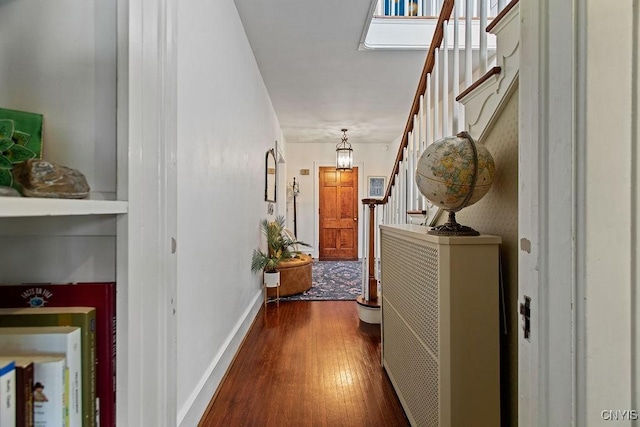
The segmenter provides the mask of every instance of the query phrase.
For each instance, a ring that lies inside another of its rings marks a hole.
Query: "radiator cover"
[[[500,426],[499,387],[498,252],[500,237],[484,235],[475,237],[443,237],[426,235],[426,227],[410,225],[385,226],[381,225],[382,347],[383,363],[412,425],[417,426]]]

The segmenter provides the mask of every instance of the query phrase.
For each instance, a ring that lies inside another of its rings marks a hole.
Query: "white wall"
[[[638,262],[638,167],[639,122],[638,99],[640,95],[638,53],[638,39],[634,40],[632,34],[637,37],[639,21],[637,1],[629,0],[604,4],[596,0],[589,0],[586,5],[586,30],[584,48],[586,71],[582,76],[584,95],[584,150],[579,151],[579,170],[584,179],[579,185],[581,201],[584,207],[582,221],[585,233],[578,237],[579,249],[584,256],[584,262],[578,265],[582,273],[579,281],[583,287],[580,291],[579,333],[580,375],[585,381],[579,384],[578,404],[582,418],[578,420],[579,425],[594,426],[603,424],[601,410],[640,410],[639,381],[637,339],[638,327]],[[608,41],[601,38],[606,32]]]
[[[287,145],[287,185],[291,185],[295,175],[296,181],[300,183],[300,194],[297,198],[297,225],[298,239],[311,244],[313,248],[301,248],[306,252],[311,253],[314,257],[318,257],[318,181],[317,166],[335,166],[335,148],[342,136],[337,133],[336,140],[325,143],[292,143]],[[358,176],[360,181],[358,199],[367,198],[368,185],[367,176],[386,176],[386,186],[397,152],[399,140],[386,144],[372,144],[351,142],[353,150],[354,166],[359,166]],[[291,190],[287,190],[287,211],[288,227],[293,230],[293,205]],[[362,257],[362,230],[359,228],[359,256]],[[360,203],[358,213],[360,226],[362,223],[362,206]],[[300,175],[300,169],[309,169],[310,174],[305,176]]]
[[[204,411],[262,301],[259,276],[250,272],[251,253],[260,241],[259,220],[267,216],[267,204],[264,200],[265,151],[283,140],[277,119],[234,4],[232,0],[210,1],[179,2],[178,13],[178,296],[177,356],[178,382],[177,387],[178,423],[187,426],[195,425]]]
[[[638,54],[640,11],[635,0],[611,2],[589,0],[581,2],[521,2],[520,123],[519,234],[521,238],[519,273],[520,303],[525,295],[532,297],[531,341],[520,338],[519,355],[519,425],[563,425],[596,426],[614,424],[627,426],[636,425],[627,411],[640,409],[638,389],[640,359],[638,306],[639,220],[640,180],[639,175],[640,67]],[[615,417],[626,417],[616,422]]]

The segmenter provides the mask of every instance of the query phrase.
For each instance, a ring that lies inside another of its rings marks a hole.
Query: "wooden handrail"
[[[386,191],[384,198],[382,200],[382,205],[387,203],[399,169],[399,165],[403,158],[403,150],[408,144],[408,133],[412,131],[413,127],[413,117],[419,112],[420,96],[426,91],[427,79],[429,74],[433,69],[435,62],[435,50],[441,45],[443,38],[443,23],[449,20],[454,6],[455,0],[445,0],[443,4],[427,55],[419,83],[414,98],[413,102],[400,145]]]
[[[362,199],[361,201],[363,205],[378,204],[384,204],[383,199],[382,199],[364,198],[366,199]]]
[[[461,93],[455,98],[456,101],[460,101],[466,96],[487,80],[492,76],[501,73],[501,67],[495,66],[488,71],[481,77]]]
[[[516,4],[518,4],[519,0],[512,0],[492,21],[486,28],[486,32],[490,32],[500,21]]]

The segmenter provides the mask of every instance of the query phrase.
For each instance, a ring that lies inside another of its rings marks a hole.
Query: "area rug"
[[[280,298],[284,301],[291,300],[305,300],[309,301],[328,300],[355,300],[357,296],[361,294],[361,288],[362,266],[361,261],[322,261],[314,260],[312,267],[312,287],[307,291],[301,294]]]

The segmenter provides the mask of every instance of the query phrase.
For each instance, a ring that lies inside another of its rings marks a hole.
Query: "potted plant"
[[[308,244],[291,238],[289,233],[285,233],[284,221],[284,216],[278,216],[273,222],[266,219],[261,220],[261,232],[265,235],[267,244],[267,252],[257,249],[253,250],[251,269],[254,273],[262,270],[264,274],[264,283],[266,287],[274,287],[279,286],[280,278],[280,274],[277,268],[281,261],[287,259],[295,257],[300,251],[292,249],[297,245],[309,246]]]

